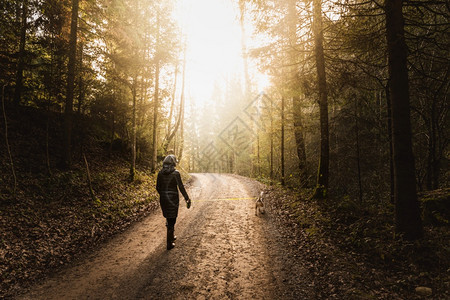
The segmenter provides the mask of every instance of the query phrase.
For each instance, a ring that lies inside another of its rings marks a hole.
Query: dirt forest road
[[[165,220],[159,210],[155,212],[105,244],[100,248],[64,270],[52,276],[44,282],[34,287],[18,299],[313,299],[314,290],[308,282],[306,272],[285,250],[285,241],[271,221],[270,212],[261,217],[255,216],[253,197],[258,195],[263,186],[255,181],[244,177],[222,174],[193,174],[193,180],[188,192],[194,201],[190,210],[187,209],[182,198],[175,231],[178,238],[174,249],[167,251],[165,247]]]

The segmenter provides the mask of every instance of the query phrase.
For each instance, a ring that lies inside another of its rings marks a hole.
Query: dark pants
[[[176,218],[166,218],[166,225],[168,229],[173,231],[174,229],[175,224],[176,222]]]

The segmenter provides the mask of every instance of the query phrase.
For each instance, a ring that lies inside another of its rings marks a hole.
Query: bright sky
[[[237,0],[178,0],[178,7],[176,15],[179,21],[187,40],[186,95],[194,101],[200,108],[210,100],[214,83],[225,84],[226,78],[232,76],[238,76],[244,79],[243,72],[243,64],[241,46],[241,31],[238,18],[239,12],[237,4]],[[259,88],[263,88],[264,80],[262,79]],[[258,78],[263,78],[262,75],[252,74]]]

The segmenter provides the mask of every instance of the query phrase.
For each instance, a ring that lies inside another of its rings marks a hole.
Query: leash
[[[229,201],[246,200],[254,200],[258,198],[256,197],[239,197],[235,198],[220,198],[206,199],[190,200],[193,202],[203,202],[220,201]]]

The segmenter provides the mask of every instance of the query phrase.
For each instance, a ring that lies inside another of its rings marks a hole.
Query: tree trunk
[[[130,180],[133,181],[135,177],[136,159],[136,90],[137,80],[137,76],[133,79],[132,90],[132,100],[133,104],[132,111],[132,139],[131,152],[130,173]]]
[[[174,108],[176,92],[177,87],[178,67],[179,66],[178,61],[175,68],[174,77],[174,84],[172,93],[171,102],[169,113],[168,122],[167,132],[166,141],[167,141],[172,131],[172,121]],[[166,142],[167,145],[171,142]],[[167,150],[167,148],[164,148],[164,150]]]
[[[355,129],[356,149],[356,153],[357,169],[358,187],[358,191],[359,201],[361,205],[363,201],[362,187],[362,183],[360,155],[360,151],[359,130],[359,121],[358,123],[359,113],[358,100],[355,95]]]
[[[388,131],[389,149],[389,156],[390,178],[390,203],[394,204],[395,203],[394,194],[395,194],[394,189],[394,172],[393,151],[392,130],[392,122],[391,101],[389,87],[389,82],[388,82],[385,88],[386,93],[387,109],[387,127]]]
[[[251,91],[251,85],[249,73],[248,68],[248,57],[246,41],[245,26],[245,0],[239,0],[239,9],[240,15],[239,15],[241,34],[241,48],[243,60],[244,73],[245,85],[245,93],[246,101],[250,101]]]
[[[299,78],[298,62],[303,59],[305,59],[303,51],[303,46],[298,42],[297,25],[299,20],[297,14],[297,0],[289,0],[288,5],[288,35],[289,45],[292,50],[289,53],[289,63],[292,67],[290,69],[293,84],[292,89],[296,94],[292,97],[293,105],[292,111],[293,115],[294,134],[296,145],[297,154],[299,161],[299,186],[303,187],[307,186],[306,155],[303,127],[301,103],[299,94],[301,81]],[[301,51],[297,50],[300,45]]]
[[[306,187],[307,185],[306,159],[306,149],[305,142],[303,134],[304,129],[303,126],[300,101],[300,96],[293,96],[293,118],[294,132],[298,157],[299,161],[300,183],[300,187]]]
[[[77,37],[77,24],[78,18],[79,0],[72,0],[71,28],[70,30],[69,49],[68,71],[67,80],[67,88],[65,105],[64,118],[64,140],[63,155],[64,165],[66,168],[70,168],[72,162],[71,159],[71,144],[73,108],[74,92],[75,70],[76,59]]]
[[[154,105],[153,120],[152,138],[153,142],[152,165],[151,167],[153,171],[156,169],[157,159],[157,133],[158,121],[159,99],[159,81],[160,65],[158,59],[156,63],[155,80]]]
[[[50,113],[48,109],[47,108],[46,125],[46,149],[45,147],[46,153],[46,165],[49,178],[52,175],[50,163],[49,143],[49,123]]]
[[[428,129],[429,130],[428,137],[428,148],[427,171],[427,190],[437,189],[439,185],[438,182],[438,165],[436,157],[436,127],[438,127],[436,123],[436,100],[434,97],[431,104],[431,108]]]
[[[389,83],[392,118],[392,136],[393,146],[394,180],[395,218],[395,228],[397,233],[404,234],[405,239],[412,240],[422,237],[422,225],[416,189],[415,171],[414,160],[412,149],[412,136],[410,116],[409,81],[408,82],[407,59],[407,49],[404,37],[404,20],[402,10],[402,0],[386,0],[385,4],[388,62],[390,85]]]
[[[26,33],[27,27],[28,5],[28,0],[22,0],[21,17],[21,24],[20,31],[19,46],[18,59],[16,77],[16,82],[14,94],[14,101],[16,105],[20,104],[23,87],[23,77],[24,63],[25,55]]]
[[[184,109],[185,87],[185,83],[186,55],[186,48],[184,51],[183,65],[182,78],[182,83],[180,99],[180,104],[178,116],[175,126],[171,132],[170,121],[171,117],[170,115],[169,124],[168,135],[164,144],[164,149],[165,151],[169,150],[167,149],[170,143],[175,136],[180,126],[181,122],[183,122],[183,118],[182,114],[184,113]],[[171,106],[171,110],[170,114],[172,114],[172,109],[173,109]],[[174,98],[175,96],[175,92],[173,96]],[[173,106],[173,100],[172,102],[172,106]],[[176,148],[175,146],[174,149]]]
[[[13,185],[13,194],[14,198],[16,196],[17,184],[17,179],[15,171],[14,164],[12,157],[11,150],[9,142],[8,133],[8,126],[6,113],[5,106],[5,85],[3,85],[2,88],[2,106],[3,114],[5,129],[5,141],[9,159],[10,163],[13,180],[14,180]]]
[[[260,132],[258,128],[257,131],[257,138],[256,136],[257,142],[256,140],[257,146],[257,176],[260,177],[261,177],[261,167],[260,150]]]
[[[112,154],[113,146],[115,134],[115,114],[114,109],[112,109],[111,114],[111,127],[110,138],[109,153],[108,153],[110,157]]]
[[[95,201],[96,199],[95,195],[93,190],[91,177],[88,163],[87,159],[84,153],[84,151],[82,151],[82,155],[85,163],[86,172],[87,176],[87,182],[91,198],[92,201]]]
[[[426,176],[426,189],[428,190],[432,190],[433,182],[433,147],[434,149],[432,134],[432,128],[431,121],[430,119],[428,126],[428,137],[427,158],[427,166],[426,171],[427,169]],[[419,185],[419,190],[421,190],[420,183]]]
[[[317,77],[319,93],[320,126],[320,156],[317,183],[313,198],[326,198],[328,190],[329,170],[329,136],[328,113],[327,85],[326,80],[325,59],[323,45],[323,28],[322,19],[321,0],[313,0],[313,31],[315,46],[315,57],[317,72]]]
[[[79,85],[78,90],[79,88],[78,103],[77,108],[78,114],[81,114],[82,107],[84,100],[85,93],[84,92],[83,70],[83,43],[80,43],[79,52],[79,70],[78,83]]]
[[[273,101],[271,97],[270,102],[270,144],[270,181],[272,185],[272,183],[274,174],[273,157],[274,148],[273,133],[273,114],[272,116],[273,108]]]
[[[180,147],[178,153],[178,159],[180,162],[183,156],[184,142],[184,96],[184,88],[183,88],[181,101],[180,106],[181,112],[180,119],[181,117],[180,124],[180,143],[179,141]],[[184,82],[183,85],[184,87]]]
[[[282,97],[281,102],[281,146],[280,144],[281,152],[281,183],[284,187],[285,183],[285,146],[284,142],[285,138],[285,115],[284,117],[285,111],[285,99],[286,98]]]
[[[157,145],[158,147],[157,138],[158,117],[159,103],[159,87],[160,65],[159,54],[160,32],[159,34],[160,27],[160,23],[159,10],[157,13],[157,35],[156,39],[155,70],[155,84],[153,112],[153,125],[152,134],[153,148],[151,168],[153,172],[156,170],[157,160]]]

